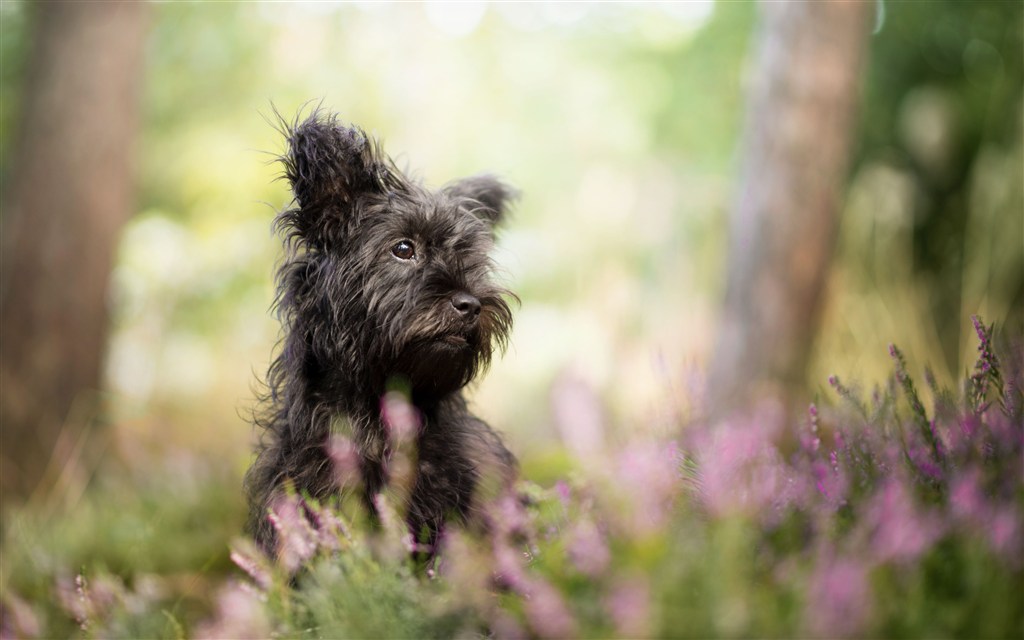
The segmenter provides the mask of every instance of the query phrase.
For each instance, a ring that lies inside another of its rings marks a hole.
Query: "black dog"
[[[432,546],[445,520],[467,521],[479,505],[479,486],[486,475],[509,486],[516,474],[516,460],[489,426],[469,413],[461,389],[489,362],[494,346],[505,346],[512,321],[507,292],[492,281],[491,251],[495,225],[502,221],[514,192],[491,175],[461,179],[434,192],[407,178],[362,130],[340,125],[336,116],[315,112],[303,122],[282,126],[289,148],[281,160],[294,195],[294,206],[280,213],[275,223],[285,242],[287,257],[279,270],[277,308],[285,332],[280,352],[270,367],[262,412],[254,420],[264,431],[257,458],[245,480],[250,503],[250,531],[265,550],[273,551],[276,534],[266,515],[287,484],[320,500],[341,490],[325,446],[337,428],[347,428],[358,453],[365,502],[373,514],[374,497],[388,482],[389,443],[380,400],[390,384],[404,384],[422,422],[416,441],[418,456],[407,516],[410,530],[421,542]]]

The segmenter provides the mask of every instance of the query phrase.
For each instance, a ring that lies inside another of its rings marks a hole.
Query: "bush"
[[[927,371],[924,378],[934,400],[928,412],[899,350],[893,347],[894,375],[868,398],[832,377],[838,403],[814,406],[794,425],[782,406],[767,400],[751,411],[683,429],[680,442],[636,441],[582,460],[572,475],[546,489],[526,482],[491,505],[480,528],[448,530],[431,562],[416,562],[422,551],[405,530],[400,513],[402,487],[393,487],[379,499],[380,527],[369,527],[351,505],[324,505],[295,494],[280,502],[271,513],[281,541],[275,558],[264,557],[248,541],[236,540],[230,556],[240,571],[211,585],[212,607],[192,617],[172,611],[139,580],[127,587],[121,579],[93,568],[72,582],[56,580],[55,599],[86,636],[193,635],[200,637],[612,637],[813,636],[1011,637],[1024,626],[1024,527],[1021,519],[1024,494],[1021,350],[997,358],[991,329],[974,320],[980,343],[978,362],[958,394],[938,387]],[[46,633],[38,619],[44,609],[9,592],[4,601],[5,633],[28,635]]]

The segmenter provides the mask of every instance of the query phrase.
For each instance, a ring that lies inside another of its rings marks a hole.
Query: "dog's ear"
[[[454,198],[466,201],[465,206],[475,215],[493,228],[502,222],[511,206],[512,202],[518,197],[518,193],[515,189],[501,181],[493,175],[483,174],[464,178],[451,183],[443,188],[443,192]]]
[[[285,169],[284,174],[290,184],[299,207],[309,216],[328,214],[343,215],[356,199],[367,193],[384,193],[402,189],[403,179],[376,142],[357,127],[349,127],[339,124],[337,116],[315,111],[300,124],[286,127],[284,132],[287,137],[287,152],[281,159]],[[307,223],[317,222],[309,219]]]

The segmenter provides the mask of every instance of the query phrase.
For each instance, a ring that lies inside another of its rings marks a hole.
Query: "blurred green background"
[[[397,162],[436,186],[463,175],[490,170],[521,189],[522,197],[498,244],[504,279],[522,300],[509,350],[470,393],[476,411],[505,434],[529,478],[543,482],[565,470],[557,396],[597,398],[603,413],[585,419],[602,426],[609,440],[672,432],[699,410],[726,280],[728,217],[734,197],[757,4],[694,1],[657,4],[398,4],[156,3],[147,5],[141,124],[136,146],[137,210],[120,235],[109,298],[113,325],[103,367],[104,437],[98,450],[81,456],[82,440],[62,459],[60,496],[5,519],[0,586],[52,607],[51,587],[88,563],[144,582],[156,572],[180,608],[210,609],[211,573],[228,570],[227,542],[240,533],[244,506],[240,483],[256,436],[246,419],[279,333],[272,313],[273,271],[282,251],[270,223],[290,197],[274,159],[284,142],[271,124],[275,108],[286,117],[318,104],[381,138]],[[878,2],[848,191],[824,299],[822,323],[806,375],[807,398],[825,390],[829,373],[874,385],[891,371],[887,343],[900,344],[915,375],[928,363],[941,384],[953,384],[973,362],[972,313],[998,325],[1008,337],[1024,337],[1024,95],[1022,2]],[[0,187],[11,189],[32,41],[33,4],[2,0],[0,15]]]
[[[553,385],[581,380],[602,399],[609,429],[666,432],[700,395],[724,282],[727,221],[736,175],[755,4],[698,1],[672,4],[379,4],[163,3],[149,5],[138,172],[137,213],[123,230],[112,280],[113,331],[103,374],[114,440],[104,456],[135,469],[176,464],[211,466],[239,479],[250,461],[252,386],[268,365],[279,326],[269,312],[281,242],[271,234],[272,217],[290,198],[274,159],[284,142],[268,121],[275,108],[287,117],[318,103],[381,138],[395,159],[433,185],[487,169],[523,190],[514,216],[501,235],[499,259],[509,286],[522,298],[511,346],[471,394],[479,414],[507,434],[511,448],[530,461],[560,442],[551,403]],[[934,2],[879,3],[871,41],[858,144],[820,331],[806,379],[811,394],[833,373],[874,383],[890,368],[886,344],[901,344],[914,368],[930,363],[942,383],[956,380],[971,362],[970,314],[1024,334],[1024,206],[1022,202],[1022,11],[1020,2]],[[31,5],[5,1],[1,5],[0,181],[10,181],[30,37]]]

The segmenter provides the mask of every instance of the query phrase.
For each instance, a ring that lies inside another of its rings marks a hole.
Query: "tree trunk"
[[[744,404],[763,394],[786,395],[803,384],[806,363],[814,340],[823,285],[831,257],[852,145],[870,20],[876,4],[872,2],[762,2],[762,19],[751,74],[738,194],[731,215],[726,296],[709,379],[711,406],[719,411]]]
[[[64,445],[75,442],[96,416],[108,321],[108,284],[119,231],[134,210],[135,159],[133,145],[138,127],[146,6],[135,2],[47,2],[34,5],[34,36],[25,76],[27,84],[9,188],[3,199],[0,293],[0,497],[23,499],[53,483],[66,463]]]

